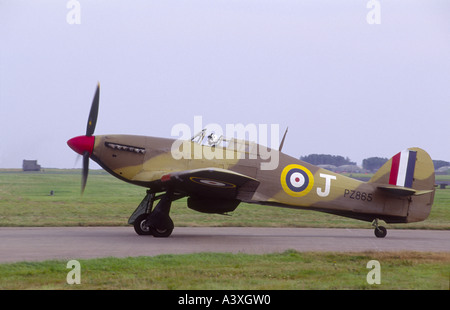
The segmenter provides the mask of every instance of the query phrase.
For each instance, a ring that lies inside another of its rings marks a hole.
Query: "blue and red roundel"
[[[312,188],[314,184],[314,178],[311,172],[306,168],[300,165],[295,164],[291,164],[284,168],[281,174],[280,181],[283,188],[285,192],[291,196],[296,197],[300,197],[306,195]]]
[[[215,180],[206,178],[198,177],[190,177],[190,180],[193,182],[203,185],[211,186],[211,187],[230,188],[234,188],[237,186],[236,185],[231,183],[220,180]]]

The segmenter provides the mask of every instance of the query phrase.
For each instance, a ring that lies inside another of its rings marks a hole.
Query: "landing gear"
[[[377,238],[384,238],[387,234],[387,229],[383,226],[379,226],[378,224],[378,220],[377,218],[372,222],[372,226],[375,227],[374,232],[374,233]]]
[[[172,220],[169,215],[171,205],[172,201],[172,193],[168,192],[162,196],[159,202],[155,208],[147,217],[145,223],[149,227],[151,234],[155,237],[166,237],[170,236],[174,228],[174,224]]]
[[[152,235],[150,228],[150,227],[146,225],[146,222],[148,214],[140,214],[136,219],[133,224],[135,232],[139,235]]]
[[[146,196],[135,211],[131,216],[128,223],[133,225],[136,233],[139,235],[152,235],[155,237],[169,237],[174,229],[174,224],[169,215],[171,204],[173,200],[173,195],[170,191],[157,197],[156,198],[154,193],[148,192]],[[156,199],[160,199],[160,200],[153,210],[153,203]]]

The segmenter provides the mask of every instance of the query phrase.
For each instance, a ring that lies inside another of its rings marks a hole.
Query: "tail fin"
[[[419,148],[410,148],[398,153],[394,156],[380,168],[370,180],[369,183],[374,183],[378,189],[396,197],[409,197],[409,206],[407,222],[421,221],[427,218],[430,212],[434,197],[435,187],[435,179],[434,166],[430,156],[423,150]]]

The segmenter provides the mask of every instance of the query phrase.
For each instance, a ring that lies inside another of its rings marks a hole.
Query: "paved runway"
[[[372,229],[333,229],[311,228],[259,228],[237,227],[176,227],[171,237],[167,238],[155,238],[151,236],[138,236],[131,227],[78,227],[0,228],[0,263],[23,261],[38,261],[52,259],[60,259],[64,260],[103,257],[113,256],[118,257],[152,256],[162,254],[174,254],[204,252],[211,252],[252,253],[256,254],[278,252],[282,252],[289,249],[300,251],[331,251],[344,252],[367,251],[417,251],[450,252],[450,231],[416,230],[388,230],[387,238],[379,239],[374,236]]]

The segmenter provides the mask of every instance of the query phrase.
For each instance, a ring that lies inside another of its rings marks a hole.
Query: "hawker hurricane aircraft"
[[[329,171],[284,154],[278,150],[270,150],[278,156],[278,165],[272,169],[260,169],[268,159],[261,154],[262,146],[248,141],[236,139],[227,140],[223,137],[208,135],[205,130],[188,140],[128,135],[93,135],[97,120],[99,104],[99,84],[91,108],[85,135],[70,139],[67,144],[76,152],[83,156],[82,193],[86,185],[90,158],[96,162],[109,173],[122,180],[148,189],[145,197],[128,220],[139,235],[152,235],[156,237],[169,237],[175,227],[169,215],[172,201],[187,197],[187,207],[200,212],[223,214],[234,211],[241,202],[287,208],[313,210],[365,221],[372,223],[376,237],[386,237],[387,229],[377,224],[379,220],[389,223],[405,223],[423,221],[428,217],[433,202],[435,180],[433,163],[429,155],[420,148],[410,148],[396,154],[379,169],[367,183]],[[215,156],[204,156],[211,153]]]

